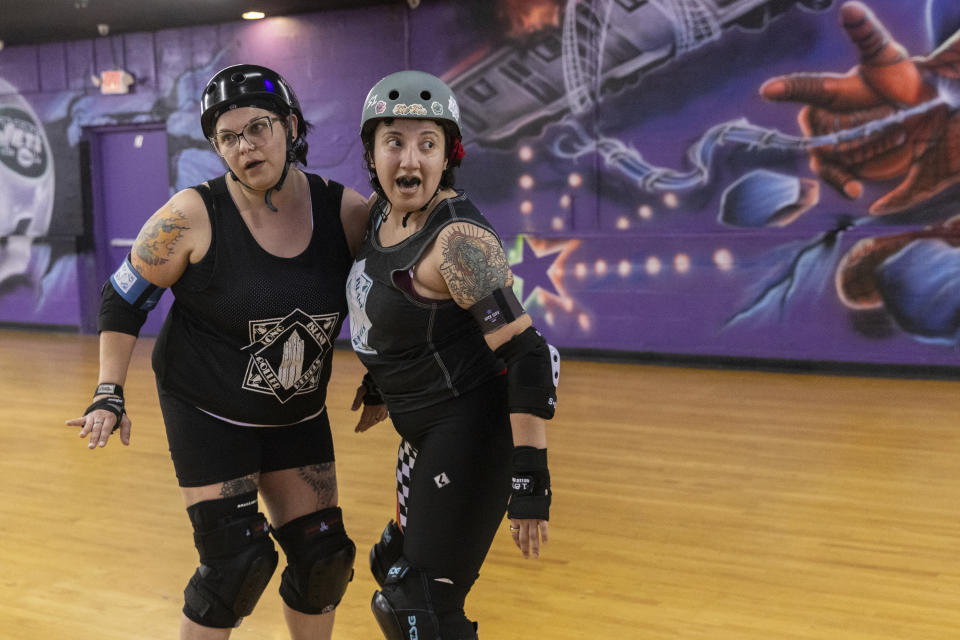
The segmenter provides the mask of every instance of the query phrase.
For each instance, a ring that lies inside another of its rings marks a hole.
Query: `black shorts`
[[[294,425],[282,427],[249,427],[234,425],[203,412],[180,398],[160,389],[158,393],[166,430],[169,448],[179,483],[181,487],[198,487],[227,481],[254,474],[326,463],[334,461],[333,441],[326,409],[319,416]]]

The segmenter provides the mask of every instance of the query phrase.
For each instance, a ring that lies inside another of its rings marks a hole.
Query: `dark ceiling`
[[[0,41],[9,46],[94,38],[98,37],[98,24],[108,24],[110,35],[234,21],[240,20],[241,12],[252,9],[258,9],[272,16],[392,4],[406,4],[406,0],[0,0]]]

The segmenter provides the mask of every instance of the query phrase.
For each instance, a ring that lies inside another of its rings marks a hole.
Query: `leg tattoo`
[[[317,509],[324,508],[335,505],[336,481],[334,466],[333,462],[318,464],[298,468],[298,474],[313,490],[317,496]]]
[[[254,473],[247,476],[224,482],[221,488],[221,497],[230,497],[258,490],[258,474]]]

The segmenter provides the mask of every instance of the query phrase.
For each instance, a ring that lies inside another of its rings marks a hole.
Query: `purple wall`
[[[458,180],[502,234],[528,309],[551,342],[563,347],[680,354],[904,364],[954,364],[960,305],[960,235],[950,223],[960,180],[960,87],[940,63],[959,50],[960,11],[948,0],[909,3],[881,0],[846,6],[829,0],[705,0],[684,15],[676,2],[537,0],[497,0],[367,9],[109,37],[93,41],[5,49],[0,54],[0,281],[0,321],[90,327],[97,285],[91,281],[92,220],[85,218],[80,145],[86,127],[163,122],[167,130],[171,193],[223,171],[198,129],[197,97],[207,77],[236,62],[254,62],[278,69],[293,84],[313,129],[308,169],[368,192],[356,131],[362,100],[375,80],[401,68],[418,68],[443,76],[455,89],[464,116],[467,155]],[[849,80],[820,107],[801,111],[810,96],[779,103],[759,93],[766,80],[786,74],[813,74],[807,84],[849,73]],[[854,21],[880,38],[883,30],[907,53],[897,65],[859,53],[841,22],[844,16],[862,18],[865,5],[876,18]],[[50,171],[25,177],[23,163],[39,168],[39,160],[13,148],[13,127],[41,133]],[[137,78],[128,96],[101,96],[89,76],[122,67]],[[822,140],[814,151],[799,140],[803,113],[817,135],[858,127],[842,145]],[[848,179],[862,184],[862,195],[851,200],[838,189]]]

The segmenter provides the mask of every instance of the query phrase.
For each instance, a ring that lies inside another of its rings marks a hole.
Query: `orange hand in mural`
[[[889,118],[904,110],[940,97],[942,101],[922,113],[908,117],[861,138],[811,149],[810,166],[821,178],[851,199],[862,196],[864,180],[886,180],[903,177],[898,186],[871,204],[869,210],[874,216],[902,211],[922,202],[960,181],[960,113],[953,97],[942,94],[960,94],[960,32],[927,58],[910,58],[902,45],[895,41],[869,8],[861,2],[846,2],[840,11],[843,27],[860,52],[860,63],[845,75],[826,73],[799,73],[770,79],[760,89],[761,96],[771,100],[804,103],[798,117],[804,136],[822,136]]]

